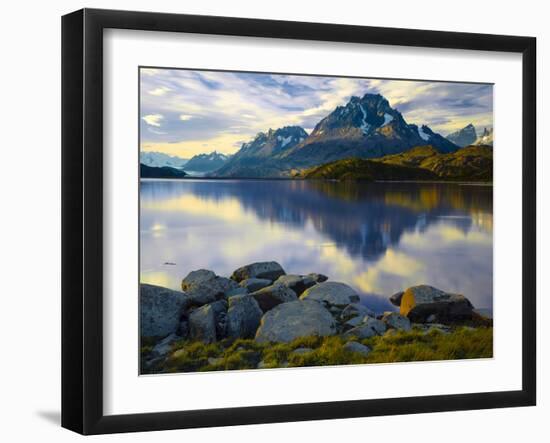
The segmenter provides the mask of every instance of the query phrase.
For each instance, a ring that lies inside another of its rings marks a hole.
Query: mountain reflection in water
[[[431,183],[386,183],[262,180],[142,180],[141,185],[140,251],[141,261],[141,281],[178,289],[182,278],[191,270],[204,268],[228,277],[235,268],[256,261],[277,260],[288,273],[320,272],[329,276],[331,280],[345,282],[362,294],[366,303],[379,311],[390,308],[387,297],[393,293],[415,284],[429,284],[448,291],[464,293],[477,307],[492,308],[492,186]]]

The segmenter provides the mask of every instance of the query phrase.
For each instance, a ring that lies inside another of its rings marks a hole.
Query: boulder
[[[313,351],[313,349],[311,348],[303,347],[299,347],[301,348],[297,348],[292,351],[291,354],[297,355],[301,355],[309,353]]]
[[[235,270],[231,276],[232,280],[239,282],[246,279],[253,278],[259,278],[268,279],[274,281],[282,275],[285,275],[285,272],[279,263],[273,261],[269,262],[257,262],[242,267]]]
[[[351,341],[346,343],[343,347],[346,351],[360,354],[364,356],[367,356],[371,351],[371,349],[367,346],[355,341]]]
[[[330,312],[319,303],[311,300],[297,300],[281,304],[269,311],[262,317],[260,325],[256,334],[256,340],[259,342],[290,342],[295,339],[300,337],[315,336],[328,336],[336,334],[336,323]]]
[[[386,325],[380,320],[373,318],[369,316],[363,318],[363,323],[351,329],[344,334],[344,337],[355,337],[359,339],[363,339],[378,335],[382,335],[386,330]]]
[[[307,274],[307,277],[311,278],[314,282],[319,283],[320,283],[324,282],[328,280],[328,277],[325,275],[317,273],[311,273]]]
[[[387,327],[399,330],[408,331],[412,329],[411,325],[411,321],[406,317],[399,314],[395,312],[385,312],[381,320],[385,323]]]
[[[249,293],[254,292],[259,290],[272,284],[272,281],[268,279],[258,278],[251,278],[243,280],[238,284],[243,288],[245,288]]]
[[[226,296],[225,294],[239,287],[235,281],[222,277],[216,276],[212,271],[201,269],[189,273],[182,281],[181,286],[188,296],[188,306],[201,306],[215,301]]]
[[[317,283],[312,277],[299,275],[289,274],[291,275],[284,275],[278,278],[274,283],[283,285],[293,290],[298,296],[304,292],[307,289],[313,286]]]
[[[217,339],[222,339],[225,335],[226,323],[226,319],[228,307],[228,302],[222,299],[217,301],[210,304],[214,312],[216,328],[216,335]]]
[[[404,293],[404,291],[400,291],[390,296],[389,299],[392,304],[398,307],[400,307],[402,298]]]
[[[226,336],[234,338],[253,338],[260,323],[263,313],[255,299],[249,294],[243,295],[237,295],[229,298],[229,306],[226,319]]]
[[[473,316],[473,306],[467,298],[459,294],[448,293],[427,285],[421,285],[409,288],[405,291],[401,301],[400,314],[408,317],[410,321],[418,323],[432,322],[436,321],[444,323],[471,320]]]
[[[189,315],[189,331],[191,339],[199,340],[205,343],[210,343],[215,342],[217,337],[216,324],[215,309],[210,305],[204,305],[192,311]]]
[[[367,307],[358,303],[352,303],[345,307],[342,311],[340,315],[340,319],[345,322],[351,319],[358,317],[362,318],[366,316],[374,317],[375,313]]]
[[[335,282],[324,282],[315,285],[305,291],[300,297],[301,300],[312,300],[325,303],[330,306],[336,306],[343,307],[352,303],[359,302],[360,299],[356,292],[349,286],[343,283]]]
[[[140,335],[143,337],[164,337],[177,331],[180,323],[180,319],[187,302],[187,298],[185,293],[157,286],[146,284],[140,284],[140,299],[139,303],[140,319]]]
[[[203,284],[207,283],[216,278],[216,274],[212,271],[204,269],[200,269],[190,272],[182,281],[181,286],[183,291],[190,291]]]
[[[293,290],[283,285],[278,284],[266,287],[260,290],[250,294],[258,303],[263,312],[266,312],[278,305],[287,302],[297,300],[297,296]]]
[[[363,317],[359,316],[355,317],[354,317],[346,321],[343,326],[345,330],[353,328],[358,326],[362,324],[363,322]]]
[[[248,294],[248,290],[247,289],[242,287],[238,287],[227,292],[225,294],[227,298],[237,295],[243,295]]]
[[[166,355],[171,351],[173,343],[177,341],[182,339],[182,337],[178,335],[173,333],[166,337],[154,346],[151,352],[151,356],[154,358],[162,357]]]

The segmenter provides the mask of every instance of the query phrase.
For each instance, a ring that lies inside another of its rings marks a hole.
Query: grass
[[[290,343],[269,344],[242,339],[233,340],[227,339],[216,343],[206,344],[199,342],[181,341],[174,344],[170,355],[146,373],[213,371],[257,368],[261,361],[263,368],[296,367],[422,361],[486,358],[493,357],[493,329],[484,327],[473,329],[460,327],[447,334],[434,330],[426,334],[420,330],[414,329],[408,332],[400,331],[390,334],[358,340],[372,350],[367,356],[347,351],[344,346],[348,340],[340,336],[299,338]],[[309,353],[292,353],[299,348],[311,348]],[[142,346],[142,356],[146,355],[148,346]]]

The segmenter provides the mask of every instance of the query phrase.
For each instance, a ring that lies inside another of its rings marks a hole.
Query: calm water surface
[[[202,268],[210,269],[222,276],[228,276],[238,267],[256,261],[277,260],[288,273],[304,274],[314,271],[328,275],[331,280],[345,282],[362,294],[365,303],[378,311],[391,308],[386,297],[412,285],[427,284],[449,291],[465,294],[478,308],[492,308],[493,277],[492,273],[493,247],[492,186],[456,184],[366,183],[306,181],[230,180],[142,180],[141,185],[141,281],[179,290],[182,278],[190,271]]]

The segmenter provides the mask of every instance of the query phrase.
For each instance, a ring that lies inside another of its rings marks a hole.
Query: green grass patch
[[[259,343],[251,339],[224,340],[216,343],[208,344],[183,340],[175,343],[169,356],[151,372],[183,372],[255,369],[261,361],[261,368],[299,367],[400,362],[486,358],[493,357],[493,329],[484,327],[473,329],[460,327],[447,334],[434,330],[427,334],[417,329],[408,332],[400,331],[387,335],[373,337],[359,341],[371,349],[371,353],[366,356],[346,350],[344,346],[348,340],[340,336],[299,338],[290,343]],[[152,345],[142,345],[141,351],[142,359],[150,350]],[[299,348],[310,348],[311,352],[301,353],[292,353]]]

